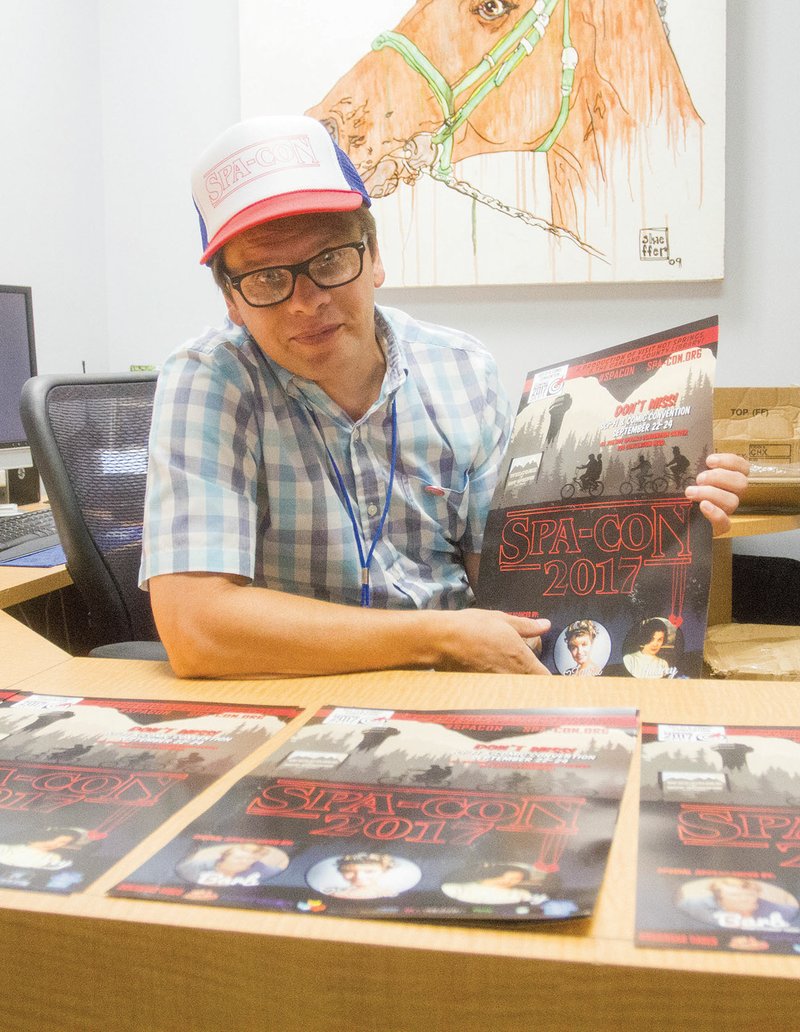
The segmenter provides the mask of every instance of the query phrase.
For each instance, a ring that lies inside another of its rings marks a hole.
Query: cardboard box
[[[778,466],[800,463],[800,387],[763,387],[715,388],[713,395],[713,433],[715,450],[733,452],[757,463]]]
[[[755,387],[715,388],[713,396],[713,435],[715,451],[742,455],[752,463],[751,481],[742,501],[742,511],[800,511],[800,386],[785,387]]]
[[[710,625],[707,629],[704,650],[704,659],[709,675],[714,678],[754,680],[800,680],[800,628],[791,626],[762,624],[730,624]]]

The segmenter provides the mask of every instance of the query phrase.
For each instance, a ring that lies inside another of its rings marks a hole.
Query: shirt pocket
[[[469,479],[463,475],[458,483],[442,484],[432,481],[430,477],[413,475],[406,472],[400,472],[400,480],[412,523],[417,522],[421,554],[437,552],[457,552],[465,531],[469,498]]]

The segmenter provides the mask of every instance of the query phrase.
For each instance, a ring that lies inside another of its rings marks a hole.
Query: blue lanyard
[[[361,566],[361,607],[370,607],[370,590],[369,569],[376,545],[381,536],[390,505],[396,465],[397,439],[397,426],[396,401],[393,395],[391,405],[392,435],[390,473],[384,508],[377,528],[365,557],[360,529],[340,470],[326,442],[315,413],[309,409],[323,442],[332,468],[336,476],[352,527]]]

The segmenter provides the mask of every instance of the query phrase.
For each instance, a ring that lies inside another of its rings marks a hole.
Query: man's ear
[[[375,288],[379,288],[385,280],[385,271],[376,240],[371,251],[371,255],[373,271],[373,284]]]
[[[225,291],[224,296],[229,318],[236,325],[241,326],[245,325],[244,319],[239,309],[237,296],[231,291]]]

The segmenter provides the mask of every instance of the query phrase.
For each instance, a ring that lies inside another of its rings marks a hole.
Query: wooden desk
[[[65,565],[60,565],[55,568],[0,566],[0,610],[73,584]]]
[[[48,669],[71,658],[69,654],[26,627],[7,613],[0,612],[0,682],[0,687],[6,688],[18,685],[26,678]]]
[[[72,581],[65,565],[53,567],[20,567],[0,565],[0,609],[4,609],[70,585]],[[25,510],[36,510],[48,507],[46,501],[21,507]]]
[[[247,761],[85,892],[67,897],[0,889],[0,940],[5,944],[0,996],[3,1032],[212,1032],[351,1032],[518,1032],[529,1027],[546,1032],[745,1030],[762,1027],[782,1032],[796,1029],[800,957],[637,949],[633,946],[639,754],[635,756],[594,918],[535,927],[472,926],[319,917],[103,898],[102,890],[128,874],[167,837],[217,797],[232,778],[255,763]],[[791,683],[654,682],[604,679],[578,685],[574,679],[532,679],[516,676],[393,672],[322,678],[223,682],[177,681],[164,663],[72,658],[24,681],[24,689],[55,693],[298,703],[314,709],[326,703],[419,708],[504,708],[548,706],[638,706],[644,720],[800,725],[800,685]],[[292,724],[256,755],[258,760],[295,729]]]
[[[732,542],[734,538],[777,533],[800,528],[800,514],[771,514],[737,513],[732,518],[731,530],[726,534],[714,539],[712,577],[708,613],[708,625],[730,623],[732,619]]]
[[[21,604],[67,587],[74,583],[64,564],[52,567],[29,567],[0,565],[0,610]],[[6,647],[3,652],[4,659],[0,682],[9,676],[16,676],[22,668],[35,672],[31,665],[49,644],[33,632],[29,632],[28,644],[12,655]],[[63,658],[69,658],[67,653],[54,645],[49,646],[54,651],[51,655],[59,654]],[[0,643],[5,640],[3,629],[5,625],[0,623]],[[12,619],[0,613],[5,621]],[[25,508],[40,508],[40,505]]]

